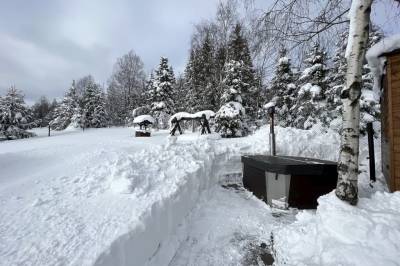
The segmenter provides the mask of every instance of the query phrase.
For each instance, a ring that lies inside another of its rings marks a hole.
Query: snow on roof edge
[[[384,73],[384,66],[386,61],[386,57],[382,57],[383,54],[392,52],[400,48],[400,34],[396,34],[389,37],[383,39],[369,49],[366,54],[366,58],[374,76],[374,91],[379,95],[381,88],[381,77]]]

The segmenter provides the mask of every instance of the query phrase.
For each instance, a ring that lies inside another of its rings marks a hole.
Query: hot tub
[[[317,206],[317,198],[332,191],[336,187],[337,179],[337,163],[329,161],[301,157],[283,156],[251,155],[253,156],[242,156],[243,172],[243,183],[245,188],[254,193],[254,195],[273,206],[282,207],[293,207],[301,209],[315,209]]]

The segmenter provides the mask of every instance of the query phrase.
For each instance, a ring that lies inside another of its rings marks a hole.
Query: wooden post
[[[50,132],[51,130],[50,125],[48,125],[48,137],[50,137]]]
[[[370,181],[376,182],[375,167],[375,163],[374,144],[374,133],[373,126],[372,122],[368,122],[370,123],[367,123],[368,143],[369,151],[369,161],[370,177]]]

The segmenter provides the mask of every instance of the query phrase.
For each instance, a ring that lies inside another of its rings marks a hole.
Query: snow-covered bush
[[[31,113],[29,109],[25,104],[23,94],[14,87],[11,87],[8,91],[6,95],[0,98],[0,139],[15,139],[26,138],[34,136],[34,134],[25,130],[30,128],[32,124],[32,120]]]
[[[247,125],[243,118],[245,117],[245,111],[241,103],[232,101],[223,105],[220,109],[215,116],[215,123],[216,131],[220,133],[222,137],[238,137],[245,136],[248,132]]]

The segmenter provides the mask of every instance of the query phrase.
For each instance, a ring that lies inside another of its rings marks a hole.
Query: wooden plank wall
[[[389,95],[388,101],[389,107],[389,117],[391,126],[391,130],[389,132],[391,139],[392,137],[391,146],[391,160],[390,164],[391,181],[392,191],[396,191],[400,190],[400,53],[395,55],[391,55],[388,59],[389,62],[387,71],[389,90],[390,90]]]

